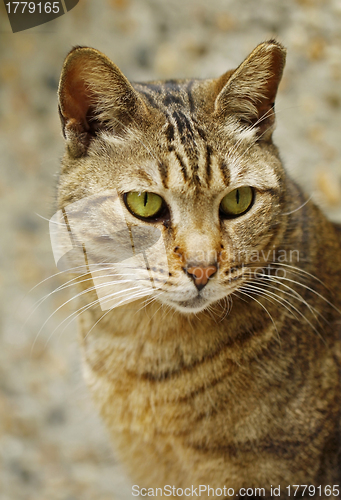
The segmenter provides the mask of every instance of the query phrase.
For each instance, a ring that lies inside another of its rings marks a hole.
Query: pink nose
[[[200,291],[208,282],[210,277],[214,275],[217,271],[217,267],[215,265],[211,265],[211,266],[204,267],[198,266],[188,267],[186,270],[187,274],[191,276],[193,280],[195,285],[198,289]]]

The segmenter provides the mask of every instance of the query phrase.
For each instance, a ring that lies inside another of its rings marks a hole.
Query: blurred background
[[[90,45],[107,54],[131,80],[178,77],[215,77],[238,65],[259,42],[274,36],[288,48],[287,65],[277,101],[277,129],[274,136],[289,172],[333,219],[341,221],[341,4],[340,0],[192,0],[81,0],[68,14],[41,26],[13,34],[5,10],[4,3],[0,3],[0,500],[125,500],[132,497],[129,483],[116,461],[105,430],[97,416],[82,380],[75,321],[71,322],[73,309],[70,293],[54,291],[66,281],[56,273],[48,232],[48,219],[55,213],[55,192],[63,146],[57,109],[56,92],[63,59],[73,45]]]

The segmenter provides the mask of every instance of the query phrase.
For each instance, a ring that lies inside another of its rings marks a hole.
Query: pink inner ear
[[[80,69],[78,64],[74,64],[75,67],[69,69],[65,77],[61,93],[61,103],[62,113],[64,117],[69,124],[74,123],[81,124],[85,129],[89,129],[87,122],[87,115],[91,101],[90,93],[86,86],[85,80],[82,77],[82,73],[84,72],[84,68]]]
[[[275,101],[276,96],[278,88],[282,75],[284,63],[282,53],[278,50],[274,50],[272,54],[272,61],[271,68],[272,76],[268,80],[265,92],[267,99],[268,110]]]
[[[272,58],[271,67],[272,76],[268,79],[265,87],[264,92],[265,97],[260,103],[256,104],[258,111],[258,115],[259,119],[266,115],[266,121],[274,121],[274,110],[272,109],[274,105],[279,84],[281,79],[283,68],[283,56],[279,50],[274,50],[272,54]]]

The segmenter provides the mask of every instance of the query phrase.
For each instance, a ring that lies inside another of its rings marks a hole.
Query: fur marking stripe
[[[139,92],[145,97],[150,105],[154,108],[159,109],[159,107],[153,96],[149,93],[145,91],[140,90]]]
[[[223,177],[224,181],[226,185],[229,185],[230,181],[230,173],[228,168],[224,160],[222,160],[218,165]]]
[[[167,127],[166,134],[167,139],[169,142],[173,142],[174,138],[174,127],[170,122]]]
[[[181,98],[181,97],[178,96],[173,94],[167,93],[163,101],[164,106],[168,107],[169,106],[173,104],[177,104],[181,106],[185,105],[184,104]]]
[[[179,153],[175,151],[175,155],[181,167],[182,172],[184,177],[184,180],[187,181],[188,179],[188,174],[186,166],[183,160],[179,154]]]
[[[186,90],[187,92],[188,101],[190,106],[190,111],[191,115],[194,114],[196,108],[195,107],[195,106],[192,94],[193,80],[189,82],[189,83]]]
[[[211,168],[211,158],[212,150],[211,146],[207,145],[206,146],[206,169],[207,181],[207,185],[209,186],[211,178],[212,171]]]
[[[162,183],[165,188],[168,188],[168,167],[165,163],[161,162],[159,162],[158,166]]]
[[[195,138],[193,129],[189,120],[184,113],[180,112],[174,111],[172,115],[177,126],[180,138],[182,143],[185,141],[188,136],[192,142],[195,143]]]

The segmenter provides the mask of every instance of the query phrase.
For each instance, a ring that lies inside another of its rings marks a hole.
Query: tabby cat
[[[285,172],[272,137],[275,124],[274,102],[285,62],[286,51],[280,43],[272,39],[257,46],[239,67],[216,79],[193,79],[131,83],[107,57],[93,48],[76,47],[69,53],[63,67],[59,89],[59,107],[66,147],[59,184],[58,204],[69,233],[73,233],[67,216],[71,206],[83,242],[79,246],[86,261],[77,276],[79,325],[86,379],[120,457],[134,479],[133,495],[171,491],[174,496],[200,495],[211,499],[213,490],[220,498],[246,494],[253,497],[294,496],[294,485],[304,485],[295,494],[319,498],[337,498],[340,479],[340,418],[341,230],[329,221]],[[135,239],[132,231],[141,230],[139,244],[152,247],[151,234],[160,235],[159,250],[133,261]],[[126,257],[116,258],[117,212],[130,236]],[[102,272],[101,286],[96,286],[93,270]],[[116,279],[120,292],[114,292],[109,283]],[[110,305],[102,308],[107,298]]]

